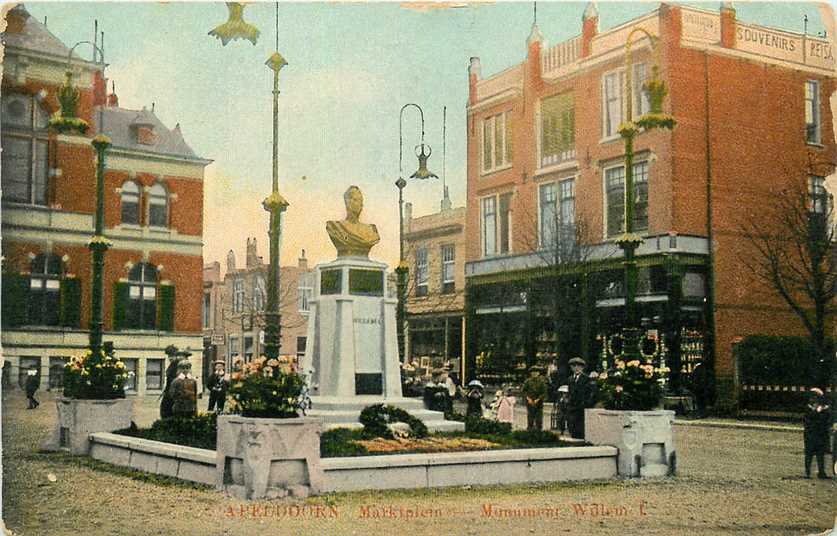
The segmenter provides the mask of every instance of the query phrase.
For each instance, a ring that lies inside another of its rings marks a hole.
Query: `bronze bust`
[[[326,229],[331,240],[337,250],[338,257],[355,256],[367,258],[369,251],[380,239],[376,226],[372,224],[367,224],[359,222],[359,216],[363,208],[363,196],[361,191],[357,186],[351,185],[344,194],[344,200],[346,208],[346,219],[339,221],[327,221]]]

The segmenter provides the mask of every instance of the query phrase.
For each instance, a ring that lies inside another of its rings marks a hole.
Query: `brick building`
[[[112,341],[119,356],[133,373],[128,385],[129,393],[159,393],[165,366],[164,348],[170,345],[192,350],[193,368],[200,371],[201,326],[200,317],[202,250],[203,169],[211,162],[196,155],[183,139],[179,125],[170,130],[149,110],[129,110],[118,107],[116,95],[107,95],[103,58],[87,61],[74,54],[69,62],[75,84],[80,93],[78,116],[91,126],[86,134],[57,134],[47,129],[47,119],[59,109],[57,93],[67,71],[69,49],[20,5],[9,12],[3,39],[5,51],[2,85],[2,153],[3,351],[14,382],[30,367],[39,368],[43,387],[60,386],[63,362],[88,346],[90,305],[91,261],[87,244],[94,232],[96,155],[90,143],[93,136],[103,132],[114,142],[106,157],[105,188],[105,235],[113,244],[104,257],[104,341]]]
[[[638,306],[648,336],[662,341],[657,350],[670,362],[679,359],[686,374],[701,360],[714,369],[722,402],[736,397],[733,344],[746,334],[805,334],[800,322],[782,302],[747,274],[740,259],[749,246],[738,230],[741,216],[759,209],[770,193],[806,177],[814,194],[834,170],[835,145],[829,101],[835,87],[835,62],[828,40],[742,23],[729,2],[716,12],[665,4],[647,14],[607,31],[599,31],[597,9],[591,2],[584,12],[578,37],[547,47],[536,24],[532,28],[524,61],[497,74],[482,78],[478,57],[471,60],[467,127],[468,145],[468,194],[466,232],[466,337],[469,374],[513,374],[535,361],[583,355],[589,363],[601,363],[621,326],[624,305],[622,253],[613,239],[624,231],[624,146],[617,129],[624,119],[625,47],[629,32],[638,27],[659,38],[655,50],[640,33],[632,48],[634,118],[650,109],[640,88],[658,58],[661,76],[670,90],[663,109],[678,121],[675,129],[641,132],[634,141],[635,226],[645,239],[637,251],[640,276]],[[578,246],[570,257],[554,254],[566,242]]]
[[[269,267],[258,254],[256,238],[247,238],[245,266],[241,267],[237,265],[234,253],[230,251],[227,256],[225,273],[222,279],[219,261],[204,265],[203,321],[204,335],[204,349],[206,361],[223,360],[230,366],[232,358],[239,355],[249,362],[252,358],[263,354],[264,338],[264,313],[267,302],[267,279]],[[314,271],[310,270],[303,250],[296,266],[282,266],[280,276],[280,307],[282,327],[280,349],[281,356],[298,357],[304,355],[306,345],[309,307],[309,301],[313,296]]]
[[[465,227],[465,207],[452,208],[446,189],[440,212],[413,218],[411,203],[406,204],[404,243],[406,257],[410,265],[410,279],[408,285],[406,355],[410,358],[430,357],[434,366],[439,366],[448,359],[455,370],[460,369],[463,346]]]

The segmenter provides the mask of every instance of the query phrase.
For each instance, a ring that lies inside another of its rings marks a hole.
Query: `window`
[[[557,164],[575,158],[574,96],[572,92],[545,98],[541,104],[541,167]]]
[[[452,244],[442,245],[441,251],[442,265],[442,293],[452,293],[455,289],[455,246]]]
[[[603,137],[607,138],[618,135],[619,124],[623,122],[626,110],[624,101],[625,73],[624,69],[604,74],[603,79]],[[647,96],[642,87],[647,75],[647,69],[644,63],[633,65],[632,89],[633,103],[632,117],[637,118],[650,110],[650,104]]]
[[[416,258],[416,273],[415,277],[416,289],[415,296],[426,296],[428,293],[428,251],[426,247],[417,248],[415,256]]]
[[[125,358],[121,360],[125,365],[125,369],[128,376],[125,382],[125,388],[126,392],[135,392],[137,389],[137,367],[138,359],[132,358]]]
[[[254,351],[254,338],[251,336],[244,336],[244,354],[245,362],[251,362],[253,357]]]
[[[19,94],[8,94],[4,91],[2,97],[2,162],[2,195],[4,201],[41,205],[47,205],[48,161],[48,133],[47,129],[48,115],[34,96]]]
[[[157,270],[155,266],[147,263],[139,263],[132,268],[129,274],[129,293],[127,317],[127,326],[134,329],[156,329],[156,310]]]
[[[821,140],[820,96],[819,93],[819,82],[815,80],[808,80],[805,84],[805,111],[806,133],[806,143],[820,144]]]
[[[556,187],[556,183],[542,184],[539,189],[540,225],[540,247],[545,248],[552,248],[555,244],[555,232],[557,228],[558,217],[557,208]]]
[[[204,293],[203,298],[203,305],[202,312],[203,310],[202,321],[202,325],[204,329],[210,328],[211,302],[211,297],[210,293]]]
[[[505,112],[488,118],[483,121],[482,138],[483,155],[482,156],[484,173],[494,171],[511,165],[512,155],[511,128],[510,112]]]
[[[511,222],[510,218],[511,192],[497,196],[486,197],[481,200],[482,224],[481,233],[483,256],[487,257],[510,252],[511,242]]]
[[[239,338],[234,336],[229,336],[229,343],[230,357],[240,356]]]
[[[253,299],[254,309],[257,311],[263,311],[265,306],[266,300],[265,279],[260,276],[256,276],[253,281]]]
[[[607,236],[612,237],[624,232],[625,200],[625,170],[624,166],[605,169],[605,187],[607,210]],[[634,199],[633,232],[648,230],[648,162],[640,162],[633,165]]]
[[[310,279],[306,274],[301,276],[300,275],[298,291],[298,310],[305,313],[310,312],[310,302],[313,296],[313,288],[312,288]]]
[[[307,342],[307,337],[303,336],[296,338],[297,350],[296,354],[298,359],[304,358],[306,350]]]
[[[140,224],[139,214],[140,196],[140,190],[138,184],[132,181],[126,181],[121,188],[121,223],[126,224]]]
[[[31,265],[28,318],[29,324],[36,325],[57,326],[60,320],[59,315],[60,307],[60,291],[62,267],[62,261],[58,256],[50,254],[39,254],[32,260]]]
[[[65,368],[64,365],[69,361],[69,357],[58,356],[58,357],[53,356],[49,358],[49,371],[48,388],[49,390],[56,389],[63,389],[63,384],[64,372]]]
[[[146,359],[146,390],[161,390],[163,386],[162,381],[164,359]]]
[[[149,226],[166,227],[168,222],[167,199],[167,193],[165,188],[161,183],[156,183],[151,188],[149,192],[149,218],[148,222]]]
[[[233,285],[233,312],[238,313],[243,312],[244,308],[244,301],[245,297],[244,288],[244,283],[243,279],[235,279]]]
[[[809,176],[810,213],[824,215],[829,211],[829,195],[825,188],[825,178],[821,176]]]
[[[539,189],[540,225],[540,248],[553,248],[556,244],[556,239],[566,244],[572,244],[575,240],[575,206],[574,179],[567,179],[557,183],[542,184]]]

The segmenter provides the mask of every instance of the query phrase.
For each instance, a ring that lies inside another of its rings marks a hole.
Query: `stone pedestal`
[[[216,457],[217,489],[227,491],[238,498],[250,500],[280,498],[289,495],[304,497],[320,493],[324,484],[324,477],[320,462],[320,434],[322,425],[319,420],[308,418],[277,419],[244,417],[236,415],[220,415],[218,419]]]
[[[672,425],[675,415],[673,411],[666,410],[644,411],[621,411],[593,408],[585,410],[585,440],[595,445],[608,445],[616,447],[619,451],[618,462],[618,472],[620,476],[635,477],[664,476],[676,470],[676,453],[673,438]]]
[[[64,398],[58,398],[56,402],[57,410],[57,420],[55,429],[51,437],[43,447],[47,450],[69,450],[70,454],[83,455],[89,454],[89,434],[97,432],[109,432],[130,427],[133,414],[133,399],[87,400]]]
[[[314,372],[310,380],[311,397],[351,397],[359,395],[370,395],[385,398],[401,398],[400,364],[398,359],[396,313],[397,300],[386,297],[386,264],[357,257],[341,257],[334,261],[316,266],[315,290],[308,322],[308,341],[301,371],[308,373],[312,368]]]

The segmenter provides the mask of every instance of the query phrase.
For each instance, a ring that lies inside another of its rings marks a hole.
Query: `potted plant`
[[[80,355],[72,356],[64,368],[63,383],[63,396],[56,400],[58,418],[52,438],[48,441],[46,448],[54,450],[67,449],[73,454],[87,454],[89,449],[89,434],[96,432],[108,432],[129,427],[132,420],[133,400],[125,398],[124,383],[129,376],[124,363],[115,356],[112,350],[101,349],[96,352],[89,349]]]
[[[268,359],[262,356],[234,371],[227,394],[233,414],[219,416],[217,426],[217,487],[243,499],[279,498],[289,494],[299,497],[320,493],[323,483],[323,473],[320,465],[319,444],[322,425],[320,420],[299,416],[305,400],[305,383],[302,377],[276,359]]]
[[[640,476],[661,476],[674,473],[676,466],[676,454],[672,435],[673,411],[658,409],[662,395],[665,376],[669,371],[667,367],[654,365],[654,355],[641,354],[639,359],[622,356],[615,357],[612,367],[597,376],[599,402],[604,407],[585,409],[585,440],[595,445],[611,445],[619,449],[618,470],[620,475],[631,477]]]

